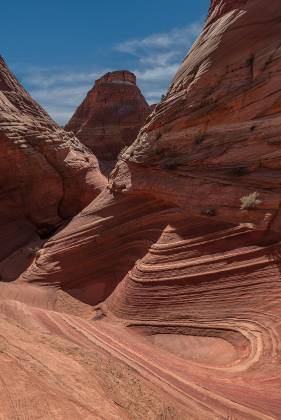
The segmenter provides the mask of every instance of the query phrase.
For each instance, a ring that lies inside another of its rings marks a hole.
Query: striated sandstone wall
[[[280,417],[280,343],[281,339],[280,318],[281,291],[280,286],[280,122],[280,42],[281,18],[279,1],[273,0],[264,7],[264,0],[232,1],[222,0],[213,2],[204,30],[179,69],[164,101],[156,107],[134,143],[121,157],[112,173],[108,188],[63,230],[51,239],[37,255],[33,264],[18,281],[18,285],[35,284],[61,288],[81,301],[98,306],[108,318],[122,323],[154,343],[151,357],[157,367],[157,346],[168,348],[167,363],[172,358],[177,372],[182,371],[198,418],[201,409],[207,410],[213,418],[276,419]],[[241,210],[240,198],[258,192],[260,201],[253,210]],[[184,361],[173,355],[177,348],[184,353]]]
[[[0,233],[3,240],[0,249],[0,261],[8,257],[28,242],[32,241],[31,249],[35,247],[37,233],[44,238],[64,220],[71,217],[77,213],[99,194],[106,182],[100,172],[97,160],[73,135],[66,132],[57,126],[42,108],[32,99],[15,78],[9,70],[2,57],[0,63],[0,153],[1,157],[0,180]],[[21,261],[26,255],[15,255],[7,264],[11,266],[16,265],[17,256]],[[5,280],[6,274],[1,273],[3,267],[0,262],[0,274]],[[20,262],[17,272],[24,268]],[[29,253],[25,250],[23,254]]]
[[[229,11],[231,2],[220,2],[229,7],[218,15],[215,9],[208,19],[204,30],[179,69],[164,101],[159,104],[132,147],[123,156],[123,163],[119,163],[118,174],[113,176],[115,184],[126,184],[126,191],[133,192],[145,190],[162,199],[168,199],[177,205],[198,215],[213,207],[218,219],[235,223],[250,222],[262,230],[271,224],[271,228],[280,230],[279,216],[280,194],[279,172],[280,168],[280,91],[279,87],[280,49],[279,41],[280,25],[278,3],[272,2],[264,9],[264,1],[237,2]],[[242,212],[240,198],[257,191],[262,202],[256,211]]]

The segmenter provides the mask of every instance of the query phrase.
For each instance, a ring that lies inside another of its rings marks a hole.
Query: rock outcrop
[[[280,199],[280,148],[281,128],[280,75],[281,61],[279,36],[281,28],[279,0],[272,0],[265,9],[263,0],[213,0],[204,30],[179,69],[165,99],[157,106],[135,142],[121,156],[111,176],[108,188],[61,232],[48,241],[32,265],[17,282],[18,286],[43,284],[66,291],[77,299],[98,307],[99,313],[120,321],[152,345],[150,355],[155,366],[164,369],[163,381],[183,391],[190,418],[277,419],[280,415],[280,345],[281,341],[280,318],[281,291],[280,280]],[[146,346],[141,350],[148,360]]]
[[[20,264],[15,272],[19,273],[23,266],[25,258],[32,260],[34,252],[39,245],[38,240],[38,234],[43,238],[47,237],[64,221],[75,215],[93,199],[101,190],[105,184],[105,179],[100,173],[98,163],[94,155],[90,154],[75,136],[60,129],[41,107],[31,98],[11,73],[2,58],[0,58],[0,153],[1,157],[0,180],[1,197],[0,212],[0,234],[1,238],[0,255],[0,274],[4,280],[11,277],[6,273],[9,265],[14,273],[15,265]],[[11,259],[5,263],[1,262],[10,255]],[[25,244],[29,244],[27,248],[21,249]]]
[[[202,34],[179,69],[166,97],[157,107],[132,148],[127,150],[122,159],[127,162],[121,165],[114,180],[115,184],[126,184],[126,191],[141,191],[144,187],[146,192],[164,200],[168,199],[178,206],[198,215],[210,212],[219,219],[235,223],[250,222],[260,229],[270,228],[280,231],[279,215],[280,199],[279,186],[280,154],[280,119],[279,82],[280,50],[277,34],[280,28],[278,19],[271,17],[277,14],[275,1],[263,13],[263,3],[259,1],[218,1],[213,3],[213,8]],[[254,211],[241,211],[241,198],[258,192],[261,202]],[[235,43],[232,39],[235,31]]]
[[[184,410],[174,418],[209,419],[233,418],[242,419],[280,419],[281,297],[280,153],[281,109],[279,80],[281,61],[279,36],[281,28],[279,0],[273,0],[264,7],[264,0],[214,0],[205,27],[178,71],[165,98],[155,109],[133,145],[123,152],[110,178],[108,187],[64,229],[50,239],[35,256],[33,263],[14,284],[0,287],[0,296],[6,301],[16,299],[42,308],[20,308],[19,324],[36,322],[48,332],[79,346],[80,363],[82,355],[97,346],[115,359],[124,361],[156,386],[167,391],[169,401],[177,401]],[[62,312],[75,313],[86,306],[92,315],[89,321]],[[1,311],[14,320],[14,312],[5,301]],[[119,414],[110,403],[107,408],[111,415]],[[67,347],[67,353],[77,356],[77,350]],[[87,358],[83,365],[90,366]]]
[[[89,92],[68,123],[65,128],[69,131],[73,131],[80,141],[92,150],[99,160],[106,161],[116,161],[118,154],[123,148],[132,144],[150,112],[150,108],[136,84],[136,78],[134,74],[128,71],[117,71],[108,73],[95,82],[94,86]]]

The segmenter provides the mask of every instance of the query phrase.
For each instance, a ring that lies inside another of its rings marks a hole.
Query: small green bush
[[[245,196],[240,199],[241,203],[241,210],[246,210],[255,209],[259,206],[258,205],[262,203],[262,202],[259,198],[258,200],[259,194],[260,193],[255,192],[250,194],[247,196]]]

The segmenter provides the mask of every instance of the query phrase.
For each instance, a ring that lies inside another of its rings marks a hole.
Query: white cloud
[[[155,54],[149,54],[142,56],[139,57],[139,60],[140,64],[145,65],[152,65],[152,66],[156,65],[163,66],[170,62],[172,60],[178,57],[179,53],[177,49],[176,51],[160,52],[159,54],[159,52]]]
[[[135,69],[135,73],[138,80],[139,81],[156,82],[170,80],[173,75],[174,75],[178,68],[178,63],[174,64],[172,64],[165,66],[160,66],[148,68],[140,70],[139,69]]]
[[[200,33],[201,28],[201,24],[197,22],[194,22],[185,27],[172,29],[171,31],[164,33],[155,34],[144,38],[139,40],[135,39],[126,41],[122,43],[117,44],[115,48],[120,51],[125,53],[138,54],[139,50],[156,49],[169,49],[173,47],[177,47],[180,45],[185,46],[191,42],[193,42],[194,38]]]
[[[202,24],[198,22],[194,22],[182,28],[175,28],[165,33],[156,34],[140,39],[132,39],[115,45],[115,49],[121,53],[133,56],[136,62],[136,66],[133,70],[137,77],[138,82],[149,103],[159,101],[163,93],[165,93],[182,60],[201,31]],[[156,90],[159,94],[154,94]]]
[[[154,34],[140,39],[131,39],[113,46],[108,52],[114,61],[120,63],[122,68],[127,68],[136,74],[138,84],[149,104],[158,102],[168,87],[179,66],[201,29],[201,23],[195,22],[181,28],[175,28],[165,33]],[[17,63],[13,69],[19,77],[34,99],[38,101],[52,117],[56,121],[61,125],[66,123],[85,96],[87,92],[93,85],[95,80],[108,71],[117,70],[119,66],[111,69],[99,65],[87,71],[82,68],[78,71],[72,68],[67,68],[23,66]]]
[[[32,73],[27,75],[25,79],[28,84],[37,85],[43,87],[48,87],[63,83],[63,84],[88,83],[90,81],[94,82],[97,78],[101,76],[101,71],[97,72],[88,72],[90,73],[84,72],[72,72],[66,71],[62,73],[55,74],[51,74],[47,71],[39,72],[33,71]]]
[[[46,111],[52,116],[59,125],[64,126],[67,121],[69,121],[73,114],[73,109],[66,110],[68,109],[65,108],[63,109],[59,107],[55,107],[51,104],[45,107]]]
[[[31,95],[35,98],[40,102],[45,101],[52,101],[56,103],[64,101],[68,105],[75,105],[80,98],[82,93],[88,90],[89,85],[80,85],[76,86],[72,86],[64,87],[66,86],[59,87],[61,86],[55,86],[48,89],[40,88],[42,89],[31,89]]]
[[[39,68],[29,66],[20,72],[21,80],[28,90],[31,95],[51,116],[59,124],[63,125],[69,120],[88,92],[92,87],[96,79],[100,77],[109,70],[105,68],[96,71],[82,72],[77,72],[73,70],[53,68]]]
[[[38,88],[31,88],[29,91],[31,95],[52,117],[58,124],[64,125],[71,117],[77,106],[81,103],[85,96],[87,92],[91,86],[85,84],[81,85],[78,84],[77,86],[57,86],[59,85],[46,88],[42,87],[37,89]]]

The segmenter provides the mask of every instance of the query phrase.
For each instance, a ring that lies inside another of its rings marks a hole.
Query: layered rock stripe
[[[8,268],[17,264],[16,260],[25,260],[28,255],[19,255],[18,250],[31,241],[30,245],[31,251],[23,249],[20,254],[32,253],[32,249],[35,249],[38,236],[46,237],[64,221],[72,217],[95,198],[103,188],[105,184],[105,178],[101,175],[97,159],[78,140],[75,136],[62,130],[34,100],[28,94],[9,70],[2,57],[0,63],[0,146],[1,160],[0,177],[1,199],[0,213],[1,217],[0,226],[0,233],[2,240],[0,248],[0,274],[3,279],[16,278],[25,263],[21,262],[18,270],[14,273]],[[11,261],[1,262],[11,255]],[[16,251],[17,255],[13,256]]]

